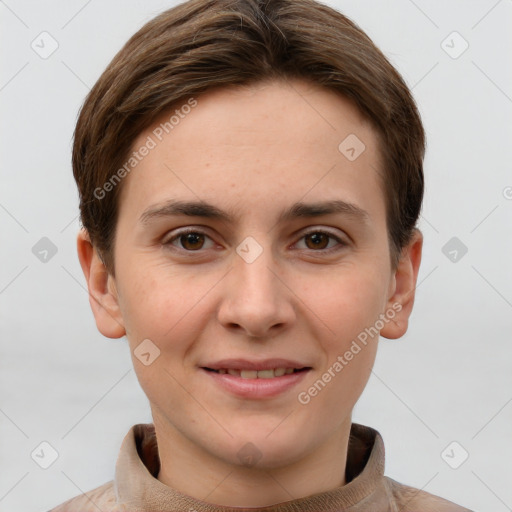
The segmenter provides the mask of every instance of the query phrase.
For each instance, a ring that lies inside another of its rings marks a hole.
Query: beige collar
[[[372,512],[387,511],[388,498],[383,484],[385,451],[381,434],[370,427],[352,423],[347,458],[346,485],[333,490],[301,498],[262,508],[245,508],[214,505],[181,493],[165,485],[156,478],[160,465],[154,424],[138,424],[133,426],[123,440],[116,466],[115,483],[115,491],[119,502],[135,510],[157,510],[161,512],[250,512],[308,512],[348,510],[362,500],[371,505]]]

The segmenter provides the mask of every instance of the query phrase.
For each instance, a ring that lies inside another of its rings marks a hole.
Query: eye
[[[188,228],[190,229],[183,230],[179,232],[164,242],[165,247],[170,245],[176,247],[176,245],[172,242],[177,241],[182,246],[177,249],[182,249],[189,252],[197,251],[203,248],[205,238],[211,239],[205,233],[199,230]]]
[[[315,252],[320,252],[322,251],[331,252],[332,249],[336,250],[347,245],[342,239],[327,231],[317,229],[310,231],[302,236],[301,241],[303,238],[306,242],[306,248],[314,251]],[[327,248],[327,246],[329,243],[329,239],[336,241],[340,247],[336,248],[331,247]]]

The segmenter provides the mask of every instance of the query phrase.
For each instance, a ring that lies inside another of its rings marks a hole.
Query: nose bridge
[[[235,258],[235,273],[239,283],[245,290],[244,296],[256,298],[260,295],[265,295],[270,301],[273,297],[274,287],[276,278],[274,273],[276,266],[270,245],[262,246],[251,237],[250,239],[241,243],[237,249],[238,258]]]

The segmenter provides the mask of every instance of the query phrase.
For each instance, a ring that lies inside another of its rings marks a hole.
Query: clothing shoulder
[[[119,507],[116,503],[116,498],[114,489],[113,480],[92,490],[77,496],[66,501],[60,505],[47,512],[98,512],[99,509],[103,512],[120,512],[126,510],[122,507]]]
[[[429,493],[425,491],[402,484],[386,476],[385,478],[388,490],[395,502],[401,512],[474,512],[470,510],[438,496]]]

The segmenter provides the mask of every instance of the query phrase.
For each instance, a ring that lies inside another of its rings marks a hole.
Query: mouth
[[[306,366],[301,362],[284,359],[271,359],[263,361],[251,361],[243,359],[227,359],[214,363],[209,363],[204,366],[200,366],[200,369],[220,390],[244,399],[269,399],[291,391],[300,384],[308,373],[314,369],[310,366]]]
[[[214,369],[206,367],[203,367],[204,370],[221,374],[227,374],[244,379],[271,379],[295,373],[304,372],[311,369],[311,367],[293,368],[287,368],[283,367],[266,369],[262,370],[244,369],[224,368]]]

